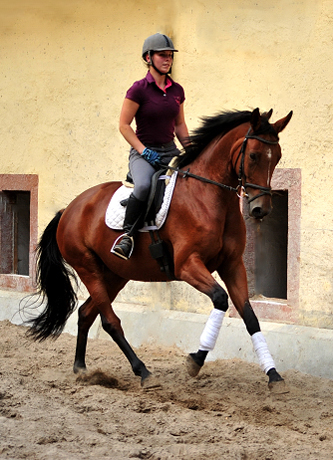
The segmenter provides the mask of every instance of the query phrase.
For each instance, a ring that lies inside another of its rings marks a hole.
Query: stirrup
[[[115,241],[110,251],[112,253],[121,258],[125,260],[128,260],[131,256],[133,252],[134,248],[134,238],[126,233],[125,233],[121,235],[115,240]],[[122,239],[124,237],[125,237],[129,239],[131,243],[131,248],[128,254],[125,254],[123,250],[118,244]]]

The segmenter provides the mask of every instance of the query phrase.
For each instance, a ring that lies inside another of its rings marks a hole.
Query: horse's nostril
[[[250,214],[255,218],[258,219],[263,218],[266,214],[263,209],[262,207],[257,206],[252,209]]]

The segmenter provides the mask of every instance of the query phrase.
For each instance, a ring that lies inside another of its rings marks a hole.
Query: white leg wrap
[[[205,351],[210,351],[214,349],[217,338],[224,318],[225,312],[214,308],[211,312],[200,338],[200,345],[199,349]]]
[[[271,369],[276,367],[273,359],[268,349],[265,337],[263,336],[262,332],[257,332],[251,336],[252,341],[254,349],[257,355],[261,369],[266,373]]]

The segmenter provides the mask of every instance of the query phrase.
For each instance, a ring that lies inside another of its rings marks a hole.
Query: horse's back
[[[81,193],[70,203],[66,209],[66,211],[72,208],[84,205],[90,202],[96,202],[107,200],[111,198],[116,189],[117,189],[123,184],[119,181],[111,181],[96,185],[86,190]]]
[[[88,215],[99,213],[104,209],[104,213],[111,198],[116,190],[121,186],[121,182],[117,181],[118,182],[108,182],[96,185],[86,190],[76,197],[67,207],[64,212],[63,217],[69,216],[70,215],[72,219],[74,215],[78,218],[82,218]]]
[[[114,193],[122,184],[120,181],[108,182],[96,185],[86,190],[76,197],[65,209],[59,223],[57,237],[59,246],[62,253],[66,252],[66,247],[74,247],[79,244],[90,239],[89,235],[93,235],[102,230],[107,228],[104,222],[105,213],[109,202]]]

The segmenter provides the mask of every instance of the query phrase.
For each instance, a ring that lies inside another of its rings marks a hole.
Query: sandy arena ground
[[[105,459],[114,460],[140,459],[163,460],[218,460],[333,459],[333,381],[318,378],[292,371],[283,374],[290,390],[288,394],[273,395],[267,388],[267,378],[257,366],[238,360],[222,360],[206,364],[197,379],[189,377],[184,366],[184,354],[177,349],[162,349],[149,346],[137,350],[139,356],[160,381],[162,387],[148,390],[141,389],[139,378],[134,376],[126,359],[111,341],[89,340],[87,359],[88,373],[83,378],[72,373],[76,337],[64,333],[57,341],[33,342],[25,336],[26,329],[3,320],[0,324],[0,459],[57,460]]]

